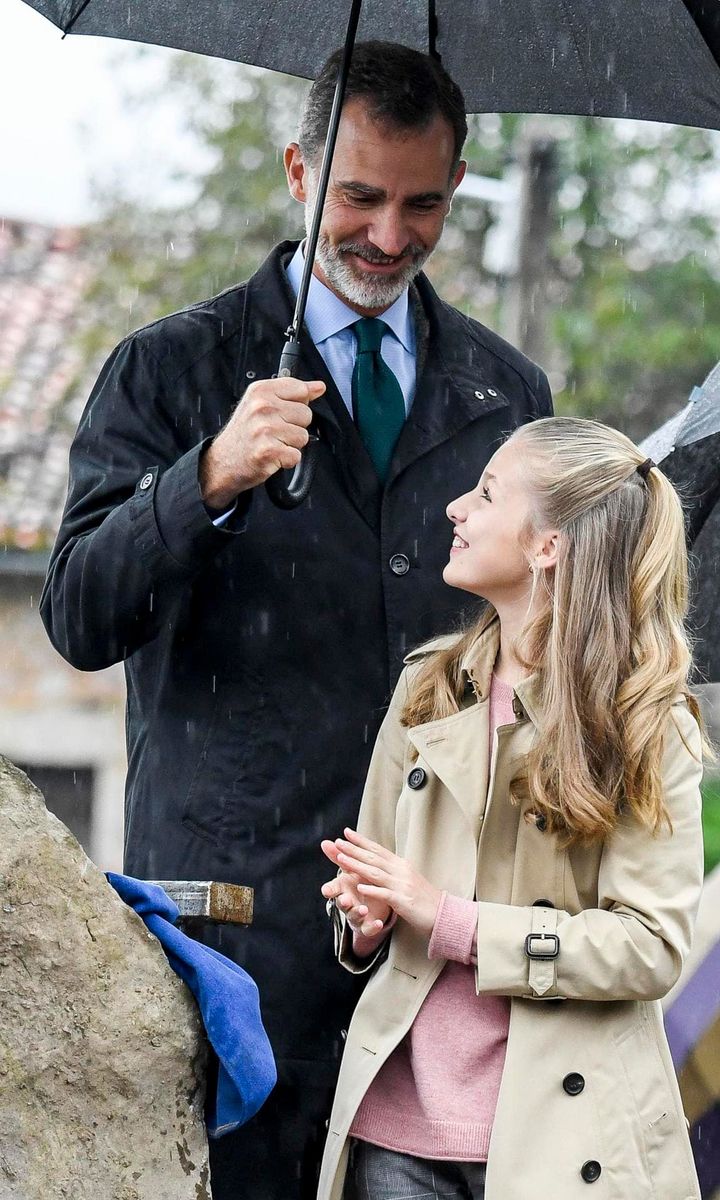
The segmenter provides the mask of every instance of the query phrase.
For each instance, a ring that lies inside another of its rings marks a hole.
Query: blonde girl
[[[348,1031],[322,1168],[318,1200],[402,1200],[409,1197],[508,1200],[699,1200],[699,1191],[677,1086],[663,1030],[659,1000],[676,981],[688,950],[703,875],[700,800],[703,752],[712,755],[688,681],[692,659],[687,634],[688,572],[681,502],[668,480],[624,435],[595,421],[553,417],[522,426],[496,451],[474,490],[448,505],[454,535],[444,580],[488,602],[474,625],[409,654],[374,752],[356,830],[321,846],[339,873],[322,888],[336,918],[338,956],[348,970],[370,976]]]

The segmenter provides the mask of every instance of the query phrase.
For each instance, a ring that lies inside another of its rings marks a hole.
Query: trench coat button
[[[601,1174],[602,1169],[600,1163],[595,1160],[587,1160],[582,1166],[580,1172],[582,1179],[587,1183],[592,1183],[598,1180]]]
[[[146,473],[142,478],[139,485],[141,491],[145,491],[152,485],[154,477],[152,473]]]
[[[414,790],[418,790],[424,786],[427,780],[427,776],[425,770],[419,767],[416,767],[409,773],[407,783]]]
[[[584,1090],[585,1084],[585,1079],[580,1073],[572,1072],[565,1076],[562,1083],[563,1088],[568,1095],[573,1096],[577,1096]]]
[[[404,576],[410,570],[410,563],[408,558],[405,554],[399,553],[393,555],[389,561],[389,565],[392,572],[397,576]]]

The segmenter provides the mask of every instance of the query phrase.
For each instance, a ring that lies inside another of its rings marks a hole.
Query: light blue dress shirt
[[[352,378],[357,352],[357,340],[351,326],[361,318],[314,275],[310,282],[304,323],[325,363],[351,416],[353,416],[352,403]],[[396,377],[403,393],[407,416],[414,398],[416,379],[416,350],[415,331],[406,290],[379,318],[389,327],[382,340],[381,356]],[[287,269],[288,281],[296,297],[298,292],[304,263],[303,243],[297,249]]]

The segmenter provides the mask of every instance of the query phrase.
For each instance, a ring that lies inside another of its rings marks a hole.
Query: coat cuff
[[[389,945],[389,935],[396,921],[396,914],[392,914],[382,931],[374,938],[363,939],[366,943],[377,942],[376,948],[364,957],[357,956],[353,949],[354,936],[347,922],[345,913],[337,907],[334,901],[330,899],[325,907],[332,924],[336,956],[341,966],[354,975],[368,973],[386,953]]]
[[[252,493],[242,494],[237,506],[222,526],[215,526],[203,502],[198,475],[200,456],[212,439],[205,439],[164,471],[150,465],[139,482],[132,504],[132,515],[138,548],[152,575],[156,577],[171,574],[194,574],[210,557],[227,544],[227,538],[246,531]]]
[[[449,895],[445,890],[442,894],[428,948],[428,958],[452,960],[468,965],[472,962],[478,921],[478,906],[476,902]]]

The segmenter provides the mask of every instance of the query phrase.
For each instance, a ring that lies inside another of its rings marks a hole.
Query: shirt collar
[[[305,323],[313,342],[318,345],[359,320],[358,314],[347,305],[316,277],[311,275],[305,318]],[[414,331],[410,313],[407,287],[400,296],[380,317],[384,321],[408,353],[414,353]],[[304,243],[299,244],[287,268],[287,277],[295,297],[298,293],[304,262]]]

